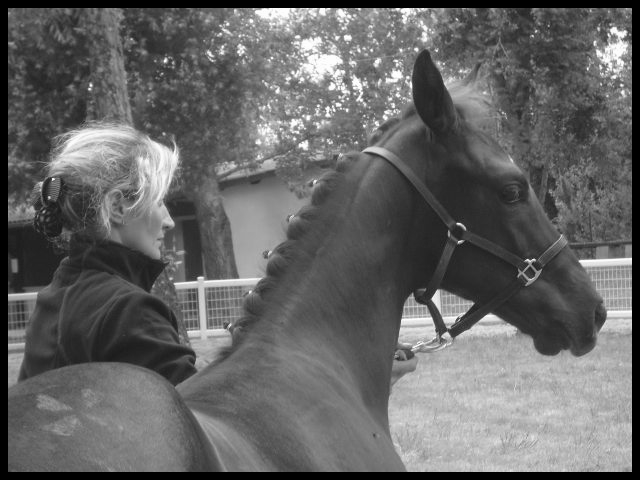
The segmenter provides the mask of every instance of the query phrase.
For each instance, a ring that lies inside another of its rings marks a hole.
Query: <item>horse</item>
[[[388,418],[391,372],[405,300],[412,293],[427,303],[434,288],[442,288],[477,303],[468,316],[443,331],[436,346],[445,345],[489,310],[532,338],[534,349],[549,356],[568,349],[576,357],[592,350],[607,314],[601,299],[579,261],[547,217],[523,172],[483,127],[489,111],[470,78],[447,88],[428,50],[417,55],[412,74],[412,101],[399,117],[384,123],[371,137],[367,149],[342,155],[334,169],[320,178],[313,189],[310,203],[288,219],[286,240],[270,253],[265,276],[245,297],[243,315],[231,326],[232,342],[214,361],[175,388],[158,374],[136,366],[117,363],[80,364],[50,371],[15,385],[8,390],[8,470],[183,471],[402,471],[406,469],[393,444]]]

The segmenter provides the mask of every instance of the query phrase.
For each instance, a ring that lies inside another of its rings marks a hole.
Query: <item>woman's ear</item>
[[[126,222],[126,216],[128,209],[125,198],[121,191],[112,191],[107,194],[105,200],[108,207],[109,220],[112,224],[119,225],[124,225]]]

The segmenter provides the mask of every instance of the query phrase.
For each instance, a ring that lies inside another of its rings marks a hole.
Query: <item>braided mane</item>
[[[231,322],[228,328],[232,335],[232,345],[221,350],[213,363],[218,363],[226,358],[246,337],[247,332],[260,320],[270,300],[270,294],[290,265],[304,258],[313,256],[313,252],[306,250],[302,242],[307,236],[322,207],[331,194],[344,181],[344,174],[358,156],[360,152],[353,152],[346,154],[340,155],[336,163],[335,169],[325,173],[318,179],[313,181],[310,202],[288,218],[288,222],[285,240],[269,252],[266,270],[266,276],[260,279],[254,288],[245,294],[242,307],[244,312],[240,317]]]

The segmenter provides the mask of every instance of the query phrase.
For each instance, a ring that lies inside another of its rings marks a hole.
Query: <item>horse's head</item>
[[[559,239],[559,234],[549,220],[523,172],[500,146],[481,127],[477,113],[487,112],[478,96],[465,81],[455,90],[448,91],[438,70],[427,51],[422,51],[415,64],[413,74],[413,90],[414,108],[409,109],[399,121],[389,122],[374,138],[374,145],[395,153],[415,172],[451,218],[465,226],[474,236],[483,238],[522,259],[536,259]],[[595,346],[597,333],[606,319],[606,311],[586,272],[569,248],[563,248],[545,267],[537,280],[523,288],[495,309],[494,313],[533,337],[536,349],[543,354],[554,354],[569,348],[574,355],[583,355]],[[475,302],[484,302],[500,294],[517,276],[518,269],[499,256],[470,242],[466,242],[455,248],[442,283],[443,288]],[[415,194],[415,201],[421,204],[416,210],[415,230],[422,233],[411,249],[420,264],[415,282],[416,287],[424,285],[434,273],[447,238],[447,227],[428,204]]]

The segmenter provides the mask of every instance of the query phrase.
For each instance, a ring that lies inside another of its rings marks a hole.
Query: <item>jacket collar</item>
[[[103,240],[96,242],[81,238],[76,238],[71,240],[69,260],[71,264],[76,265],[83,269],[90,269],[99,270],[118,275],[149,292],[157,278],[168,264],[160,260],[153,259],[140,252],[110,240]]]

